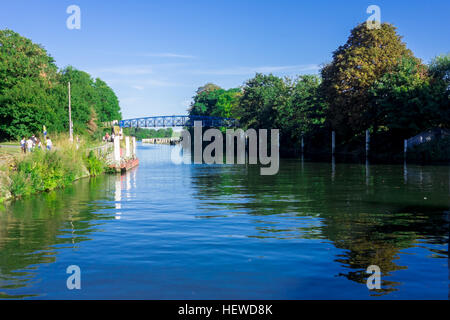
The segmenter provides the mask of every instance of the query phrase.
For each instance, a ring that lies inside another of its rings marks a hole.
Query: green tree
[[[293,84],[291,99],[292,113],[281,112],[280,116],[286,119],[288,124],[284,125],[282,120],[277,121],[291,133],[291,137],[295,142],[299,142],[302,136],[311,136],[315,134],[325,126],[327,107],[327,105],[320,93],[321,78],[316,75],[302,75],[297,78]]]
[[[432,78],[432,84],[440,95],[441,103],[441,108],[445,115],[444,119],[448,119],[450,110],[450,102],[449,104],[450,96],[450,54],[446,54],[434,58],[431,62],[429,66],[429,74]],[[448,121],[441,126],[450,126]]]
[[[116,120],[122,120],[122,115],[120,109],[119,101],[116,95],[112,89],[103,81],[101,79],[97,78],[94,83],[94,87],[96,94],[96,98],[95,109],[98,116],[98,120],[101,122],[106,122]]]
[[[40,79],[50,84],[56,82],[57,76],[57,67],[53,59],[42,46],[35,44],[30,40],[9,29],[0,30],[0,92],[7,88],[11,88],[23,79]]]
[[[58,129],[60,128],[55,111],[58,105],[57,99],[54,95],[58,90],[58,77],[57,68],[53,60],[41,46],[33,43],[29,40],[10,30],[0,30],[0,139],[6,139],[17,138],[24,135],[28,136],[41,130],[43,124],[47,121],[52,121],[52,128]]]
[[[93,80],[89,74],[71,67],[66,68],[59,72],[53,58],[40,46],[10,30],[0,30],[0,139],[12,139],[37,133],[41,131],[44,124],[50,132],[60,132],[68,129],[68,99],[67,84],[70,80],[72,87],[72,117],[75,132],[85,133],[88,128],[92,134],[97,128],[97,122],[116,120],[121,120],[120,108],[118,100],[112,89],[100,79]]]
[[[403,140],[415,135],[424,130],[434,127],[447,126],[450,121],[449,105],[443,78],[436,82],[430,75],[426,66],[419,63],[416,59],[410,57],[402,59],[401,63],[395,67],[392,71],[385,74],[372,87],[369,91],[371,99],[371,110],[368,116],[376,122],[381,132],[388,133],[389,139],[388,144],[394,144],[400,147]],[[387,139],[382,143],[386,144]]]
[[[96,94],[94,86],[94,81],[88,73],[81,71],[70,66],[62,70],[62,82],[66,88],[69,81],[71,84],[71,100],[72,118],[74,131],[80,133],[86,130],[90,121],[91,131],[95,131],[96,128],[91,121],[95,122],[97,119],[96,106],[95,108],[96,98]]]
[[[88,73],[81,71],[70,66],[62,70],[62,76],[61,81],[65,88],[70,80],[71,86],[71,95],[72,117],[75,131],[82,132],[87,129],[92,132],[97,130],[98,123],[121,119],[120,107],[118,99],[114,92],[105,82],[98,78],[94,80]]]
[[[449,87],[450,83],[450,52],[449,54],[437,56],[431,62],[429,66],[429,71],[430,75],[436,79],[438,79],[445,82]]]
[[[43,80],[28,78],[30,79],[22,79],[16,83],[14,87],[10,88],[4,88],[0,97],[0,131],[3,138],[19,138],[23,136],[30,136],[41,131],[43,125],[48,125],[48,130],[55,131],[62,131],[64,128],[59,110],[60,104],[58,97],[58,87],[49,87]]]
[[[193,102],[188,111],[190,115],[198,115],[209,116],[224,117],[228,118],[233,117],[238,105],[241,90],[238,88],[234,88],[227,90],[225,90],[214,84],[208,83],[197,90],[196,94],[193,98]]]
[[[359,134],[372,125],[371,120],[366,117],[369,105],[369,95],[368,91],[376,81],[380,79],[385,73],[393,70],[404,56],[413,58],[413,54],[402,41],[402,37],[398,35],[394,26],[384,22],[379,29],[368,29],[364,22],[353,29],[346,43],[338,48],[333,54],[333,60],[321,70],[323,81],[323,92],[329,104],[328,118],[332,127],[346,138],[350,138],[355,134]]]
[[[172,137],[173,133],[173,129],[171,128],[162,128],[157,130],[153,129],[141,128],[125,128],[124,131],[125,134],[134,136],[139,140],[153,138],[168,138]]]
[[[268,129],[275,128],[279,129],[285,120],[279,114],[291,113],[286,110],[291,102],[290,96],[291,90],[291,83],[271,74],[265,75],[257,73],[254,78],[247,81],[244,86],[242,96],[239,102],[240,124],[248,128],[253,128],[257,129],[261,128]]]

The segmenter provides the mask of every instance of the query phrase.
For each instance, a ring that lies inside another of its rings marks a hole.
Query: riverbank
[[[106,159],[91,150],[92,146],[83,141],[72,143],[65,137],[60,137],[54,142],[57,147],[52,151],[37,149],[27,154],[22,154],[18,148],[2,148],[0,155],[0,203],[14,198],[18,198],[32,194],[41,192],[50,191],[61,187],[65,187],[82,178],[92,176],[96,176],[110,170],[106,164]]]

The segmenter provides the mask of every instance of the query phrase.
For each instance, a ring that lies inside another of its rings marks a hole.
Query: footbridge
[[[193,127],[195,121],[202,121],[202,126],[209,127],[237,127],[239,124],[238,120],[231,118],[215,117],[209,116],[187,115],[174,115],[170,116],[157,116],[137,118],[124,120],[120,120],[118,123],[120,127],[125,128],[144,128],[167,127]]]

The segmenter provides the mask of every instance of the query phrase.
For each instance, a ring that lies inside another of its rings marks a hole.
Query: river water
[[[378,165],[315,163],[298,160],[283,160],[276,176],[261,176],[258,166],[173,164],[170,159],[171,147],[160,145],[138,145],[139,167],[123,175],[109,175],[77,181],[72,187],[22,199],[0,209],[0,298],[63,299],[449,299],[449,262],[448,258],[450,190],[450,170],[448,166]],[[366,268],[375,264],[381,269],[381,290],[369,290],[366,284],[367,277]],[[67,289],[67,266],[78,265],[81,271],[81,290]]]

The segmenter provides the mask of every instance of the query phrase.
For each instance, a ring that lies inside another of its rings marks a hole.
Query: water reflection
[[[36,294],[13,294],[15,290],[32,286],[41,264],[55,263],[59,249],[76,249],[79,243],[89,240],[91,233],[95,231],[99,224],[98,220],[109,220],[114,218],[111,214],[99,213],[97,212],[106,209],[111,209],[111,204],[102,200],[111,200],[109,191],[114,181],[115,176],[104,176],[90,179],[82,179],[66,189],[32,196],[14,202],[10,205],[3,207],[0,213],[0,298],[16,298],[32,296]]]
[[[173,148],[168,146],[141,146],[138,150],[141,166],[125,175],[111,175],[80,181],[70,188],[17,201],[0,212],[0,297],[22,297],[40,294],[39,298],[73,298],[74,293],[65,291],[65,273],[57,274],[71,264],[79,264],[85,272],[83,298],[221,299],[278,298],[368,298],[366,267],[373,264],[380,266],[382,273],[382,290],[371,294],[394,298],[441,297],[448,295],[448,258],[450,173],[448,167],[380,166],[368,164],[310,163],[304,159],[281,161],[278,176],[261,176],[259,167],[254,165],[195,165],[182,161],[178,166],[170,161]]]
[[[337,275],[365,285],[368,275],[365,271],[369,265],[378,265],[382,271],[382,290],[373,291],[373,295],[381,295],[396,291],[401,284],[397,281],[390,281],[390,276],[397,271],[407,269],[408,266],[398,264],[399,254],[406,249],[419,246],[427,249],[437,259],[448,258],[448,251],[442,246],[448,244],[449,226],[444,214],[449,208],[448,168],[444,167],[432,167],[410,166],[408,171],[400,166],[347,165],[331,163],[331,177],[328,172],[330,164],[310,163],[305,165],[303,161],[283,161],[277,176],[260,176],[256,166],[234,167],[196,168],[192,180],[196,198],[202,201],[200,208],[210,217],[220,217],[240,213],[273,218],[254,221],[257,234],[250,237],[282,239],[327,239],[343,252],[334,258],[344,269]],[[211,206],[217,214],[211,216]]]

